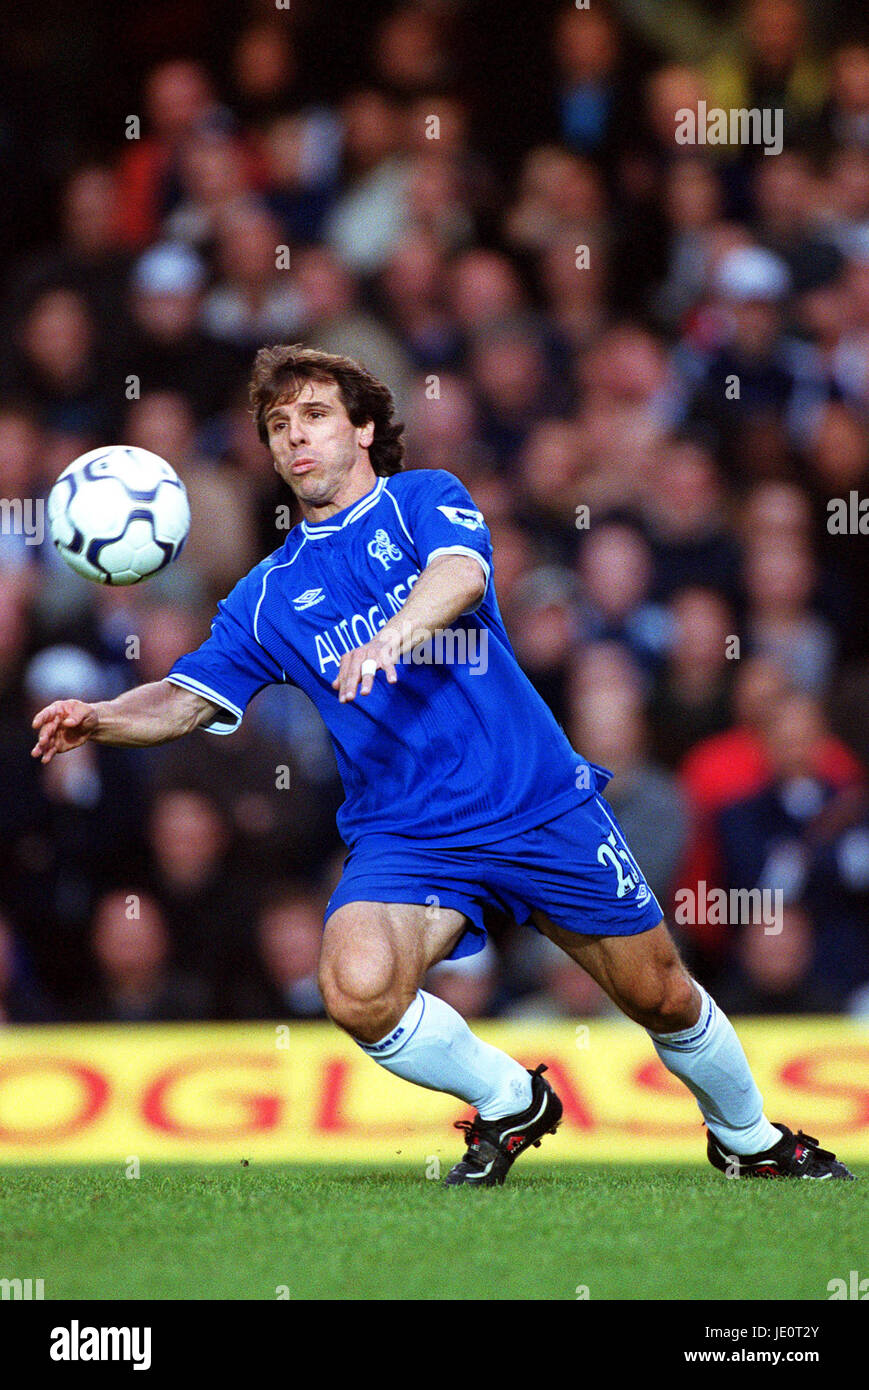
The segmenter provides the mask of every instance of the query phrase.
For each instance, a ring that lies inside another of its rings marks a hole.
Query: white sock
[[[373,1044],[359,1043],[361,1048],[388,1071],[418,1085],[454,1095],[474,1106],[484,1119],[496,1119],[521,1112],[530,1105],[532,1097],[531,1081],[528,1071],[505,1053],[477,1038],[464,1020],[450,1005],[433,995],[418,991],[403,1017],[385,1038]]]
[[[673,1034],[650,1034],[656,1050],[664,1065],[692,1091],[709,1128],[730,1154],[748,1156],[767,1150],[780,1140],[781,1134],[764,1115],[762,1097],[750,1071],[744,1051],[730,1022],[703,988],[694,981],[701,997],[701,1008],[698,1022],[687,1029]]]

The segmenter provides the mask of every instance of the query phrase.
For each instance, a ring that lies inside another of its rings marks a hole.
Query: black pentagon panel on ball
[[[166,566],[173,558],[171,543],[161,542],[154,533],[154,516],[147,508],[137,508],[129,513],[121,530],[112,536],[105,536],[92,539],[87,547],[86,558],[100,573],[101,581],[110,585],[116,584],[117,580],[102,563],[100,557],[103,550],[108,546],[116,543],[125,536],[131,524],[136,521],[144,521],[148,523],[155,544],[163,554],[163,561],[150,573],[155,573]]]

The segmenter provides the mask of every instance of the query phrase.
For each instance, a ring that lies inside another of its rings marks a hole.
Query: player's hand
[[[395,644],[388,639],[376,638],[370,642],[345,654],[342,658],[339,672],[332,684],[332,688],[339,691],[339,702],[346,702],[354,699],[361,682],[360,694],[366,695],[371,691],[377,671],[383,670],[389,683],[396,683],[397,677],[395,664],[396,654]],[[364,662],[374,663],[374,667],[368,666],[364,675],[362,669]]]
[[[75,699],[67,699],[53,702],[38,713],[32,723],[32,727],[39,732],[37,742],[31,751],[31,756],[38,758],[45,764],[49,763],[55,754],[65,752],[84,744],[94,733],[98,725],[98,716],[94,706]]]

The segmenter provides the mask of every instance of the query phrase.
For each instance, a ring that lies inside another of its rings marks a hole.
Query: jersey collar
[[[314,539],[337,532],[363,515],[376,504],[385,486],[386,478],[381,475],[372,490],[348,508],[335,514],[326,521],[312,524],[303,519],[301,529],[307,538]]]

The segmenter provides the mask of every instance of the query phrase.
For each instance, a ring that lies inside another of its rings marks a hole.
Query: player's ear
[[[373,420],[367,422],[359,428],[358,435],[358,440],[360,448],[369,448],[373,442],[375,430],[375,425]]]

